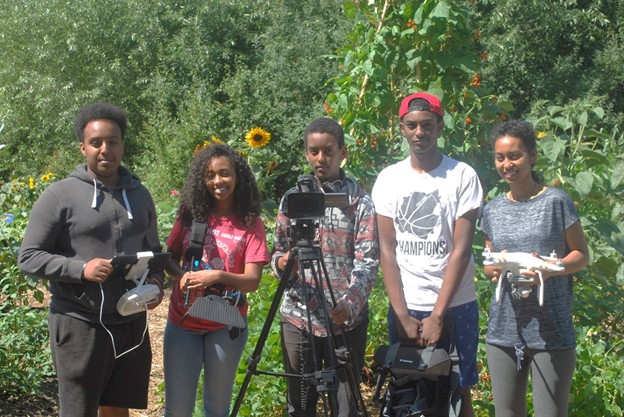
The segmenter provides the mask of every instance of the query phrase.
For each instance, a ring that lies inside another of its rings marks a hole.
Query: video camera
[[[318,220],[325,216],[325,209],[328,207],[344,208],[349,205],[349,196],[344,193],[327,193],[320,189],[318,180],[314,175],[308,174],[298,177],[297,187],[298,191],[287,194],[283,209],[283,213],[291,220],[291,231],[290,236],[293,241],[312,241],[315,236],[314,230],[318,225]]]

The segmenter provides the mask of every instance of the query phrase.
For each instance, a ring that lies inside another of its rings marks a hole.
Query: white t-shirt
[[[380,173],[375,183],[372,194],[377,213],[393,219],[397,240],[396,257],[400,270],[402,283],[407,305],[410,310],[431,311],[437,299],[450,255],[453,249],[453,233],[455,221],[466,213],[474,209],[481,210],[483,202],[483,192],[476,172],[465,163],[443,156],[441,164],[429,173],[417,173],[411,166],[409,158],[388,167]],[[470,262],[452,301],[450,307],[461,305],[476,300],[476,295],[474,282],[475,270],[474,260],[471,256]]]

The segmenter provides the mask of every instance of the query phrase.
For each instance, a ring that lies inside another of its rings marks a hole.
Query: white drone
[[[535,256],[529,253],[517,252],[492,252],[486,247],[483,252],[484,259],[483,264],[485,265],[500,266],[506,270],[505,278],[511,283],[512,288],[511,295],[515,299],[527,298],[532,290],[532,279],[521,274],[521,270],[535,271],[540,281],[537,285],[539,293],[539,305],[543,307],[544,297],[544,280],[542,272],[546,270],[553,271],[562,271],[565,269],[561,260],[554,251],[548,257],[544,256]],[[496,291],[496,302],[499,302],[502,292],[503,275],[498,280]],[[547,261],[556,261],[554,264]]]

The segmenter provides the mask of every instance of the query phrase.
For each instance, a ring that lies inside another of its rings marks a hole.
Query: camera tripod
[[[301,241],[290,250],[290,256],[270,307],[269,312],[252,355],[247,360],[248,366],[244,380],[233,407],[230,417],[236,417],[252,376],[258,374],[296,378],[300,378],[315,386],[322,399],[324,408],[324,415],[328,416],[328,403],[335,416],[338,409],[337,395],[338,385],[337,368],[341,366],[345,370],[350,393],[357,407],[358,416],[367,417],[365,405],[354,372],[351,360],[351,353],[343,331],[345,349],[336,349],[335,336],[333,332],[326,303],[320,303],[327,328],[327,338],[330,354],[326,359],[327,366],[320,370],[315,362],[316,371],[308,374],[291,374],[280,372],[261,371],[257,369],[265,343],[287,285],[291,281],[295,265],[299,264],[300,281],[305,285],[306,279],[304,271],[306,267],[310,270],[318,295],[319,301],[325,299],[323,292],[322,279],[326,282],[331,298],[332,304],[336,306],[336,300],[333,293],[320,247],[305,241]],[[307,310],[308,318],[308,337],[313,337],[309,310]],[[312,356],[316,358],[314,343],[311,342]],[[309,300],[305,299],[307,306]]]

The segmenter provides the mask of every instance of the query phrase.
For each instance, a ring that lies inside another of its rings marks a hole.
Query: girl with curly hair
[[[194,408],[198,382],[202,366],[204,370],[203,407],[206,416],[228,416],[235,374],[248,336],[247,330],[229,329],[226,325],[185,314],[196,299],[205,295],[208,288],[220,284],[231,290],[237,290],[243,293],[255,291],[259,285],[263,267],[270,259],[266,244],[265,231],[260,215],[260,197],[255,179],[248,164],[238,152],[223,144],[213,144],[198,152],[194,158],[181,197],[177,219],[166,243],[173,256],[167,267],[167,272],[176,279],[170,299],[168,318],[164,340],[165,416],[192,416]],[[207,224],[199,270],[194,271],[185,255],[191,238],[191,227],[194,220]],[[248,307],[246,301],[239,311],[246,318]]]

